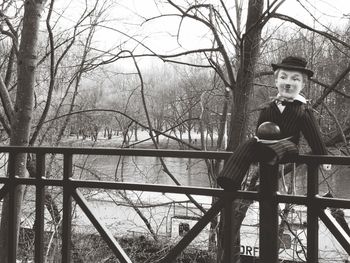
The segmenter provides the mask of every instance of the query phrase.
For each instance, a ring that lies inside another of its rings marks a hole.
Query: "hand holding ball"
[[[280,139],[281,132],[279,126],[276,124],[272,122],[265,122],[258,126],[256,137],[257,136],[260,140],[276,140]]]

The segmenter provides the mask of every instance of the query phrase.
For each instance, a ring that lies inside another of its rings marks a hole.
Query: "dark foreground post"
[[[271,166],[266,164],[260,163],[260,188],[259,192],[260,198],[260,202],[259,206],[260,210],[260,230],[259,239],[260,249],[259,254],[261,263],[278,263],[278,204],[276,199],[276,195],[278,190],[278,165]]]
[[[307,262],[311,262],[316,263],[318,262],[318,252],[319,248],[318,247],[319,240],[318,231],[318,209],[316,199],[316,195],[318,195],[318,164],[308,164],[307,195],[308,202],[307,211]]]

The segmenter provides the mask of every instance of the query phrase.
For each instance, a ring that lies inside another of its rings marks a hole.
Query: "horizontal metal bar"
[[[139,191],[162,192],[185,194],[189,194],[221,197],[224,192],[222,189],[213,188],[181,186],[173,186],[158,184],[144,184],[128,183],[108,181],[100,181],[90,180],[86,181],[73,179],[70,179],[74,188],[89,188],[96,189],[101,188],[113,190],[130,190]],[[321,207],[333,207],[350,209],[350,199],[334,198],[327,198],[319,196],[316,196],[315,201]],[[44,184],[44,186],[54,186],[63,187],[63,179],[43,179],[39,181],[34,178],[15,178],[14,180],[16,184],[31,185]],[[299,205],[307,205],[307,199],[305,196],[295,195],[297,196],[291,195],[278,194],[276,197],[278,203],[291,203]],[[237,198],[257,201],[260,199],[256,191],[238,191]],[[9,178],[5,177],[0,177],[0,183],[8,183]]]
[[[74,188],[87,188],[98,189],[125,190],[141,191],[158,192],[163,192],[184,194],[188,194],[210,196],[214,196],[221,197],[224,193],[223,189],[203,187],[178,186],[174,186],[159,184],[148,184],[130,183],[107,181],[102,181],[90,180],[84,181],[82,180],[70,179],[70,185]],[[64,186],[63,179],[43,179],[39,181],[34,178],[15,178],[14,180],[16,184],[31,185],[41,184],[45,186],[57,186],[62,187]],[[237,198],[244,199],[254,200],[258,200],[257,192],[249,191],[238,191]],[[0,183],[8,183],[8,178],[0,178]]]
[[[227,159],[233,152],[220,151],[222,152],[214,151],[203,151],[181,150],[159,149],[112,148],[88,148],[54,147],[33,147],[11,146],[0,146],[0,152],[17,152],[37,153],[46,154],[44,153],[63,154],[90,155],[113,155],[136,156],[143,156],[166,157],[189,158],[218,159]],[[300,155],[296,157],[295,162],[304,163],[325,163],[343,165],[350,165],[350,157],[342,156],[307,155]]]
[[[314,164],[321,164],[326,163],[324,164],[344,165],[349,165],[350,163],[350,157],[346,156],[339,156],[321,155],[298,155],[295,160],[292,160],[297,163]]]
[[[312,203],[311,205],[322,208],[331,207],[339,208],[350,209],[350,200],[348,199],[336,198],[327,198],[317,195],[312,199]],[[281,195],[280,195],[281,194],[277,195],[277,199],[278,203],[288,203],[307,206],[308,204],[308,199],[304,196]]]
[[[102,224],[100,222],[95,216],[92,212],[92,210],[89,206],[88,203],[84,197],[79,190],[76,190],[71,193],[73,197],[89,219],[98,231],[107,244],[111,249],[117,257],[120,262],[125,263],[133,263],[115,239],[110,231]]]
[[[291,195],[277,194],[276,197],[277,202],[280,203],[290,203],[300,205],[307,205],[307,198],[305,196],[295,195]],[[350,199],[349,201],[349,206],[350,204]]]
[[[95,188],[114,189],[118,189],[139,191],[162,192],[172,193],[187,194],[201,195],[210,196],[221,196],[225,193],[222,189],[208,188],[203,187],[183,186],[174,186],[158,184],[145,184],[129,183],[101,181],[80,181],[72,180],[72,186],[76,188],[82,187],[85,188]]]
[[[224,192],[222,189],[202,187],[176,186],[172,186],[159,184],[143,184],[129,183],[106,181],[102,181],[90,180],[86,181],[73,179],[70,179],[73,187],[76,188],[89,188],[96,189],[101,188],[115,190],[130,190],[139,191],[162,192],[185,194],[189,194],[221,197]],[[319,196],[316,196],[315,201],[320,207],[334,207],[350,209],[350,199],[334,198],[327,198]],[[46,186],[54,186],[63,187],[63,179],[44,179],[39,182],[34,178],[15,178],[14,180],[17,184],[30,185],[43,184]],[[305,196],[277,194],[276,198],[279,203],[291,203],[299,205],[307,205],[307,199]],[[256,191],[238,191],[237,198],[251,200],[260,200]],[[0,183],[8,183],[9,178],[0,177]]]
[[[32,185],[51,186],[59,186],[63,187],[63,179],[47,179],[43,178],[42,180],[37,180],[39,179],[28,177],[30,178],[23,178],[15,177],[15,178],[11,180],[17,185],[21,184],[24,185]],[[4,183],[5,184],[9,182],[9,178],[5,177],[0,177],[0,183]]]
[[[330,207],[341,208],[350,209],[350,201],[349,199],[333,198],[327,198],[319,196],[315,196],[317,197],[315,199],[321,208]]]
[[[80,181],[72,179],[71,181],[74,188],[94,188],[113,189],[117,190],[121,189],[126,190],[140,191],[153,192],[164,192],[169,193],[188,194],[210,196],[222,197],[225,193],[223,189],[211,188],[200,187],[186,186],[174,186],[158,184],[148,184],[126,183],[119,182],[97,181]],[[257,192],[238,191],[237,198],[258,200],[258,196]]]
[[[328,198],[316,195],[312,202],[317,206],[322,208],[331,207],[339,208],[350,209],[350,201],[349,199],[337,198]],[[300,205],[305,205],[305,207],[308,203],[307,199],[305,196],[293,195],[286,195],[278,194],[276,198],[279,204],[280,203],[290,203]]]
[[[216,151],[203,151],[181,150],[159,149],[152,149],[118,148],[88,148],[54,147],[31,147],[9,146],[0,146],[0,152],[16,152],[39,153],[43,154],[47,153],[62,154],[89,155],[116,155],[131,156],[166,157],[189,158],[218,159],[226,159],[233,153],[224,151],[220,152]]]

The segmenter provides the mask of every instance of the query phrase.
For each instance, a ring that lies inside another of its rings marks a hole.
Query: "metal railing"
[[[35,263],[42,263],[44,252],[44,209],[45,187],[52,186],[58,186],[63,188],[62,252],[62,262],[67,263],[71,262],[72,204],[73,198],[80,207],[106,242],[120,262],[132,262],[112,234],[99,220],[93,213],[88,202],[78,188],[145,191],[154,192],[202,195],[219,197],[213,205],[189,231],[168,253],[160,262],[168,263],[173,261],[221,210],[230,208],[231,202],[236,198],[255,200],[259,202],[260,216],[260,229],[259,233],[260,243],[260,262],[267,263],[278,262],[278,203],[289,203],[307,206],[307,263],[318,262],[318,217],[322,220],[350,256],[350,239],[329,213],[324,209],[328,207],[350,208],[350,200],[319,197],[318,192],[318,164],[323,163],[342,165],[350,165],[350,157],[318,156],[310,156],[302,155],[293,161],[307,164],[308,168],[307,178],[307,196],[297,196],[278,194],[278,166],[260,165],[260,183],[259,192],[247,191],[230,192],[212,188],[131,183],[74,179],[72,174],[73,160],[73,155],[99,155],[132,156],[172,157],[181,158],[218,159],[229,158],[230,152],[212,152],[165,150],[85,148],[18,147],[0,147],[0,152],[9,154],[9,177],[0,177],[0,183],[4,185],[0,190],[0,200],[9,193],[9,216],[8,255],[9,263],[16,262],[16,227],[13,222],[15,207],[14,197],[16,186],[21,185],[34,185],[36,190],[35,245],[34,259]],[[21,178],[14,176],[14,160],[19,153],[31,153],[36,155],[36,178]],[[45,159],[47,154],[63,154],[63,179],[51,179],[45,178]],[[224,243],[224,262],[230,262],[232,238],[230,234],[230,224],[226,224]],[[225,213],[227,223],[231,221],[231,213]]]

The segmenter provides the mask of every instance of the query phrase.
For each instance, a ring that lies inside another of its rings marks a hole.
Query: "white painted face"
[[[300,92],[304,87],[304,78],[303,73],[299,72],[299,71],[283,69],[279,69],[279,71],[276,77],[275,78],[275,84],[278,89],[279,94],[284,98],[289,99],[294,99]]]

